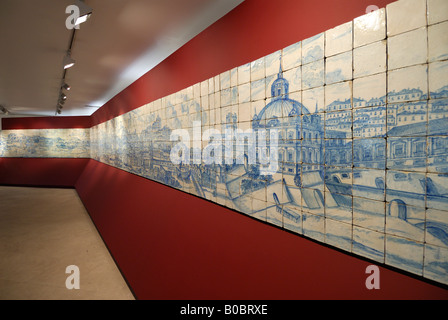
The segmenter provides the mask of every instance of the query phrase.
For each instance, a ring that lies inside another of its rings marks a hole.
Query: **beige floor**
[[[0,300],[129,300],[134,298],[86,211],[75,190],[69,189],[60,189],[5,187],[0,187]],[[80,290],[66,288],[66,280],[74,274],[66,274],[66,266],[75,265],[79,268],[79,276]]]

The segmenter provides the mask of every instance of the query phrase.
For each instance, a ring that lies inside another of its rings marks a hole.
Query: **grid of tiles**
[[[54,158],[90,158],[90,129],[32,129],[30,130],[6,130],[0,131],[0,157],[31,157]]]

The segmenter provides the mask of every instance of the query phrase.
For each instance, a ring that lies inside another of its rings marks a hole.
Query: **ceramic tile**
[[[389,137],[387,140],[388,156],[386,165],[388,169],[394,169],[414,171],[425,172],[426,170],[426,164],[427,150],[426,137],[415,137],[410,136],[406,137]]]
[[[398,201],[387,202],[386,207],[386,233],[392,235],[402,237],[420,242],[424,242],[425,230],[425,209],[421,207],[411,206],[397,200]]]
[[[251,98],[251,83],[246,83],[239,86],[238,87],[238,97],[239,99],[238,101],[241,105],[241,103],[250,102]]]
[[[354,78],[357,78],[367,76],[378,73],[386,72],[386,41],[379,41],[365,46],[354,49],[353,54],[353,63],[354,69],[353,74]]]
[[[283,206],[281,205],[277,206],[273,205],[269,206],[269,204],[266,209],[266,220],[267,222],[278,226],[281,227],[283,226]]]
[[[295,68],[301,65],[302,57],[302,43],[298,42],[283,49],[282,52],[282,65],[284,70],[288,70],[294,68]]]
[[[293,231],[293,232],[301,234],[302,232],[302,213],[301,209],[297,206],[293,205],[283,205],[283,227],[287,230]]]
[[[445,234],[440,232],[448,223],[448,216],[446,211],[444,211],[433,209],[426,209],[425,230],[425,242],[428,244],[435,245],[440,247],[444,247],[448,249],[448,238]]]
[[[254,212],[249,215],[252,217],[258,219],[262,221],[266,221],[266,203],[265,201],[261,201],[257,199],[253,198],[252,201],[253,210]]]
[[[215,109],[219,109],[221,106],[221,91],[219,91],[214,93],[214,103]]]
[[[446,121],[442,121],[442,118],[437,120],[430,120],[428,128],[429,134],[431,134],[434,127],[440,128],[444,135],[432,135],[428,136],[427,141],[427,168],[428,172],[437,172],[444,173],[448,171],[444,165],[447,161],[446,151],[446,147],[448,142],[447,131],[447,126]]]
[[[441,61],[439,62],[434,62],[429,64],[429,75],[428,73],[429,80],[429,84],[430,98],[433,99],[448,98],[448,61]]]
[[[364,138],[360,139],[353,139],[353,157],[354,155],[353,163],[355,167],[364,168],[381,169],[385,169],[386,159],[386,139],[382,138]]]
[[[324,196],[324,192],[316,188],[301,188],[302,201],[301,202],[302,213],[305,220],[305,214],[310,214],[320,217],[316,219],[316,220],[322,223],[319,227],[323,227],[323,220],[319,219],[324,217],[324,211],[325,205]],[[307,223],[303,219],[303,232],[305,232],[307,227]],[[324,232],[323,228],[319,232]]]
[[[315,207],[311,205],[313,204],[321,209],[323,202],[323,193],[325,190],[324,182],[321,175],[325,170],[323,165],[313,163],[314,161],[306,160],[312,158],[312,154],[310,155],[308,148],[303,148],[303,153],[302,158],[306,161],[303,161],[301,168],[301,177],[300,186],[304,189],[302,192],[302,199],[304,204],[308,204],[308,207]],[[316,200],[321,200],[319,205],[317,205]],[[319,163],[324,163],[321,161],[316,161]],[[323,212],[319,213],[323,215]]]
[[[353,229],[353,253],[360,255],[372,260],[377,261],[380,263],[384,263],[384,253],[385,241],[384,234],[365,228],[354,226]]]
[[[353,136],[356,138],[379,137],[384,137],[386,134],[386,106],[378,106],[374,107],[370,107],[355,109],[353,113]]]
[[[333,220],[334,219],[325,219],[325,241],[326,243],[345,250],[350,252],[352,243],[352,231],[351,224],[346,223]]]
[[[209,108],[209,96],[207,95],[201,97],[201,106],[203,110],[208,110]]]
[[[267,199],[266,188],[267,190],[266,186],[262,187],[261,187],[256,190],[251,194],[253,199],[253,200],[257,200],[260,202],[253,202],[254,209],[258,210],[265,209],[267,204],[266,203]]]
[[[247,103],[240,103],[238,106],[238,113],[239,121],[249,121],[251,120],[250,113],[250,106],[251,106],[250,102],[245,102]]]
[[[266,77],[265,79],[265,83],[266,87],[265,88],[266,90],[265,95],[267,99],[271,99],[272,97],[272,87],[274,83],[274,82],[278,77],[278,69],[276,75],[271,75]]]
[[[280,62],[282,58],[282,50],[279,50],[265,57],[265,69],[266,77],[267,77],[278,74],[280,67]]]
[[[325,204],[326,208],[334,208],[336,211],[341,208],[350,208],[351,211],[352,204],[351,200],[353,180],[353,173],[351,168],[325,167],[325,200],[326,198]]]
[[[316,147],[316,142],[314,138],[308,138],[308,136],[305,131],[302,135],[304,136],[302,143],[301,148],[302,157],[301,155],[302,161],[303,163],[318,164],[323,164],[324,162],[322,151],[322,146],[318,145]]]
[[[227,89],[230,88],[230,71],[227,71],[220,74],[220,86],[221,90]]]
[[[208,113],[208,119],[207,119],[210,126],[214,126],[216,123],[216,111],[215,109],[211,109]],[[176,127],[177,129],[181,129],[181,127]],[[175,118],[173,118],[177,121],[179,119]]]
[[[414,241],[404,238],[390,235],[386,235],[386,242],[385,246],[386,248],[385,263],[388,265],[393,266],[418,275],[422,275],[423,263],[423,244],[419,242]]]
[[[444,0],[429,0],[427,1],[428,11],[428,24],[432,25],[433,24],[448,20],[448,3]]]
[[[442,173],[428,173],[426,177],[426,195],[427,199],[426,205],[428,209],[434,209],[444,211],[448,211],[448,198],[447,194],[448,184],[448,175],[446,172]]]
[[[325,86],[325,103],[326,107],[325,108],[327,112],[333,112],[350,109],[352,108],[352,83],[353,82],[349,81],[339,83]]]
[[[324,60],[322,59],[302,66],[302,90],[323,86],[325,79],[325,73]]]
[[[250,83],[251,89],[251,101],[253,101],[262,100],[266,98],[266,90],[265,81],[267,81],[263,78],[264,79],[257,80]]]
[[[265,78],[265,58],[263,57],[251,63],[251,76],[250,81],[254,81],[259,80],[263,78]]]
[[[325,31],[325,56],[327,57],[338,54],[344,52],[352,50],[352,22],[348,22],[329,30]]]
[[[215,98],[215,93],[210,93],[208,97],[209,97],[209,106],[210,110],[215,109],[216,109]]]
[[[214,81],[215,93],[220,91],[220,77],[221,76],[217,75],[214,77]]]
[[[230,100],[231,105],[237,105],[238,103],[238,98],[239,96],[238,87],[236,86],[230,88],[231,98],[231,102]]]
[[[444,60],[448,59],[448,21],[434,25],[428,27],[428,58],[429,62]]]
[[[448,274],[443,266],[448,259],[448,249],[443,247],[435,246],[426,243],[424,250],[425,254],[424,261],[424,277],[441,283],[448,284]]]
[[[357,197],[353,197],[353,224],[357,226],[378,232],[384,233],[385,228],[386,216],[386,203],[383,201],[379,201]]]
[[[307,64],[324,58],[324,50],[325,44],[324,42],[325,36],[324,32],[315,36],[302,41],[302,65]]]
[[[362,16],[355,19],[353,23],[354,43],[354,48],[382,40],[386,38],[386,11],[384,7],[380,9],[372,12]]]
[[[289,81],[289,91],[290,93],[295,92],[301,90],[302,82],[302,76],[301,67],[299,66],[284,72],[283,77]]]
[[[192,99],[193,99],[193,87],[191,86],[187,88],[184,91],[184,100],[182,102],[188,101]]]
[[[208,80],[206,80],[201,82],[201,97],[202,97],[209,94],[209,90],[208,86],[209,84]]]
[[[428,143],[428,158],[427,160],[428,172],[440,172],[444,173],[447,171],[443,165],[447,160],[445,152],[446,152],[446,146],[448,142],[447,136],[446,125],[446,120],[443,126],[443,135],[434,135],[428,136],[427,145]],[[429,133],[431,133],[432,125],[435,122],[440,125],[441,118],[440,120],[429,121]]]
[[[234,87],[241,83],[250,81],[250,63],[249,63],[244,66],[241,66],[242,72],[243,70],[243,74],[242,78],[245,80],[240,82],[238,77],[238,71],[240,68],[241,67],[234,68],[231,70],[230,71],[230,86],[233,87]],[[249,80],[245,79],[248,78],[249,78]]]
[[[387,16],[387,35],[390,36],[396,35],[405,32],[422,27],[426,26],[426,0],[400,0],[395,2],[391,3],[386,6]]]
[[[231,89],[229,88],[221,91],[221,103],[222,107],[225,107],[230,105],[231,103]]]
[[[300,120],[300,116],[304,110],[304,108],[302,104],[302,91],[296,91],[289,94],[289,99],[290,99],[298,103],[296,106],[297,106],[297,114],[290,115],[290,117],[295,117],[297,116],[299,120],[298,121]],[[288,104],[288,102],[285,103]]]
[[[330,139],[341,139],[352,138],[353,133],[352,129],[353,123],[353,116],[351,110],[344,110],[346,111],[332,112],[327,112],[325,115],[325,138]]]
[[[422,64],[427,62],[428,51],[427,28],[424,27],[394,36],[388,38],[388,66],[389,70],[405,67],[413,65]]]
[[[346,168],[350,168],[353,166],[352,139],[325,139],[325,164],[326,166]],[[325,130],[330,130],[326,125]]]
[[[353,65],[352,56],[352,50],[344,53],[333,56],[326,59],[325,63],[326,63],[325,67],[326,75],[325,80],[326,78],[326,84],[332,84],[334,83],[352,79],[352,69],[353,71],[352,63]]]
[[[266,105],[266,101],[264,100],[259,100],[251,102],[251,119],[253,120],[255,116],[259,116],[257,115],[264,109]],[[265,125],[265,123],[262,123],[262,125]]]
[[[411,102],[395,104],[389,104],[387,107],[387,118],[388,130],[387,135],[391,137],[402,136],[423,136],[427,135],[428,122],[428,105],[426,100],[424,101]]]
[[[428,69],[427,65],[418,65],[416,66],[408,67],[388,72],[388,96],[387,98],[389,103],[396,103],[410,101],[422,100],[427,99],[428,91]]]
[[[240,84],[250,82],[250,63],[247,63],[239,67],[238,68],[237,76],[236,76],[238,84]],[[235,85],[233,81],[232,86]]]
[[[386,103],[386,72],[378,74],[361,78],[357,78],[353,80],[353,108],[359,108],[373,106],[384,106]]]
[[[303,235],[316,240],[320,241],[324,241],[325,236],[324,232],[325,228],[325,220],[322,216],[310,214],[311,213],[303,213]]]
[[[388,170],[386,173],[386,200],[389,204],[392,203],[398,208],[393,210],[404,210],[399,208],[405,205],[423,208],[425,207],[425,189],[426,187],[425,174],[420,172],[401,171],[393,170]]]
[[[208,81],[208,94],[213,94],[215,91],[215,85],[214,78],[209,78]],[[183,93],[181,98],[183,99],[187,98],[185,96],[185,93]]]
[[[318,87],[316,88],[302,91],[302,103],[308,112],[313,113],[318,113],[324,112],[325,108],[324,87]]]

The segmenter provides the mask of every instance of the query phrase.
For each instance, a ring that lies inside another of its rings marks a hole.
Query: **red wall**
[[[73,187],[90,159],[70,159],[48,158],[0,158],[0,185],[42,186],[53,187]]]
[[[27,129],[56,129],[79,128],[91,128],[91,117],[85,116],[80,116],[78,117],[39,117],[17,118],[4,118],[2,122],[2,130]]]
[[[74,185],[107,245],[137,297],[141,299],[447,299],[448,290],[386,268],[381,268],[381,289],[369,291],[365,286],[365,269],[371,263],[260,222],[220,206],[157,183],[95,161],[90,159]],[[91,118],[91,124],[95,125],[161,97],[177,91],[225,71],[253,60],[362,15],[371,2],[366,0],[331,0],[309,1],[285,0],[246,0],[244,3],[196,37],[101,108]],[[25,181],[46,185],[57,181],[62,169],[52,159],[1,159],[0,169],[11,167],[11,163],[22,163],[21,167],[0,177],[0,184],[9,181],[21,184]],[[376,0],[374,4],[382,8],[392,0]],[[15,119],[14,127],[20,128],[20,121]]]

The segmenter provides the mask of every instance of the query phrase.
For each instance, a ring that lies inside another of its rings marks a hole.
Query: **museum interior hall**
[[[0,300],[136,300],[177,302],[153,305],[164,309],[167,317],[189,315],[204,316],[270,314],[295,308],[293,302],[303,300],[448,300],[448,0],[433,0],[1,0],[0,5],[0,241]]]

